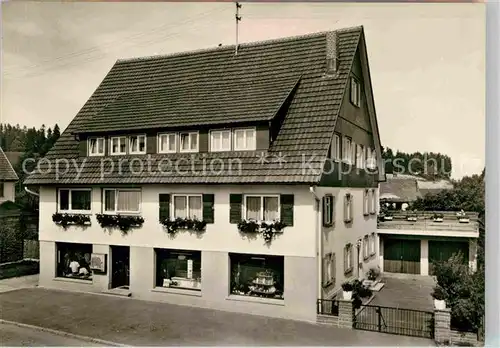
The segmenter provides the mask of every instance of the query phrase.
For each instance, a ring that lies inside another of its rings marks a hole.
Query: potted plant
[[[344,282],[342,285],[343,295],[343,299],[348,300],[352,300],[353,286],[352,284],[348,282]]]
[[[433,218],[434,223],[435,222],[443,222],[443,218],[444,218],[443,214],[434,213],[432,218]]]
[[[433,291],[432,296],[434,299],[434,305],[436,309],[441,310],[446,309],[445,294],[442,288],[438,286],[436,286]]]

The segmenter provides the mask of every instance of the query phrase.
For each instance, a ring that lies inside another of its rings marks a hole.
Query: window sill
[[[84,284],[91,284],[93,283],[92,279],[84,279],[70,278],[60,277],[56,277],[52,279],[55,281],[68,282]]]
[[[282,299],[278,299],[264,298],[248,296],[236,295],[231,294],[226,297],[226,300],[235,301],[248,302],[265,304],[270,305],[284,306],[284,300]]]
[[[344,220],[345,225],[346,224],[349,224],[353,222],[353,220],[351,219],[349,220]]]
[[[151,290],[153,292],[161,293],[165,293],[181,295],[197,297],[201,297],[202,295],[201,291],[199,290],[190,290],[186,289],[170,288],[156,287]]]
[[[348,274],[352,273],[353,269],[353,267],[348,268],[350,269],[344,270],[344,275],[348,275]]]
[[[118,156],[122,155],[123,156],[128,154],[125,152],[122,153],[110,153],[110,156]]]
[[[323,288],[326,289],[333,287],[335,283],[335,279],[333,279],[323,284]]]

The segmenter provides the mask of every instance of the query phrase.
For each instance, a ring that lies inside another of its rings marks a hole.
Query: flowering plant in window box
[[[65,229],[70,225],[87,226],[91,224],[90,216],[89,215],[81,214],[53,213],[52,218],[53,222],[61,226]]]
[[[252,233],[250,234],[258,233],[260,229],[260,226],[258,222],[254,220],[243,220],[239,222],[237,226],[239,231],[240,231],[244,233]]]
[[[443,222],[443,218],[444,218],[443,214],[434,213],[432,217],[433,221],[436,222]]]
[[[193,219],[187,218],[178,218],[174,219],[164,219],[159,222],[165,227],[167,233],[172,235],[176,233],[181,229],[185,230],[189,230],[197,232],[204,232],[206,229],[207,222],[202,220]]]
[[[261,225],[262,231],[262,235],[266,243],[270,243],[275,235],[277,233],[281,233],[283,230],[285,226],[286,228],[285,224],[279,221],[275,221],[271,223],[262,222]]]
[[[406,218],[407,221],[416,222],[417,220],[417,214],[415,213],[411,213],[407,215]]]
[[[102,228],[119,228],[125,235],[132,227],[140,227],[144,223],[144,219],[140,216],[127,216],[118,214],[116,215],[100,214],[96,214],[97,221],[98,221]]]

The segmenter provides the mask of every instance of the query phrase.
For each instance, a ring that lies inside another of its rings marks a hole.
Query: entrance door
[[[129,247],[121,246],[111,246],[112,267],[111,270],[112,271],[111,288],[125,287],[129,287],[129,261],[130,251]]]
[[[384,271],[393,273],[420,274],[420,240],[390,239],[384,239]]]

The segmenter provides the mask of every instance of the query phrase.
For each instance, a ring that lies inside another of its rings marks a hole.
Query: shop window
[[[92,272],[90,268],[90,264],[92,251],[92,244],[61,243],[56,243],[57,253],[57,277],[79,279],[92,281]]]
[[[173,250],[163,249],[155,249],[156,257],[156,287],[174,288],[178,288],[197,291],[201,291],[201,252],[199,251]]]
[[[237,295],[261,297],[280,299],[284,299],[284,256],[279,256],[240,254],[229,254],[230,262],[231,275],[230,286],[230,293]]]

